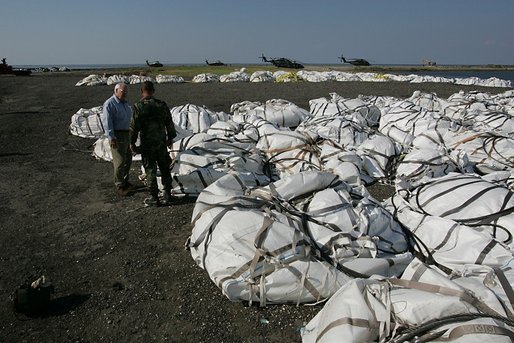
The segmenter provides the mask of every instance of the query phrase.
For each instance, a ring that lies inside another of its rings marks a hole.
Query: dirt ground
[[[0,342],[126,342],[130,341],[215,342],[300,342],[300,328],[320,310],[321,306],[278,305],[262,308],[229,302],[210,280],[206,272],[196,266],[184,244],[191,231],[190,221],[195,199],[182,199],[173,207],[141,208],[146,192],[139,192],[127,198],[121,198],[116,194],[112,181],[112,164],[93,159],[88,148],[94,141],[68,135],[69,119],[78,109],[99,106],[112,94],[112,86],[78,87],[73,85],[90,72],[81,75],[69,73],[35,75],[28,77],[0,76]],[[431,84],[341,82],[262,84],[249,83],[185,84],[157,85],[156,97],[165,100],[170,107],[189,103],[206,106],[213,110],[229,112],[231,104],[245,100],[263,101],[282,97],[308,110],[308,101],[334,92],[349,98],[359,94],[409,97],[414,90],[437,93],[441,98],[462,90],[480,90],[498,94],[506,89]],[[12,294],[25,280],[32,280],[43,274],[52,281],[56,290],[48,313],[38,318],[13,313]],[[379,199],[391,194],[387,187],[374,186],[371,191]],[[129,85],[129,102],[134,103],[139,97],[139,85]],[[132,181],[137,184],[139,164],[133,162]]]

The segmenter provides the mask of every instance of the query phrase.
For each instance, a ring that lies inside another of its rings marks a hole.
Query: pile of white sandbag
[[[253,73],[252,73],[249,80],[251,82],[274,82],[275,80],[274,74],[269,71],[257,71]]]
[[[211,73],[201,73],[203,74],[199,74],[193,77],[192,82],[195,83],[205,83],[218,82],[221,80],[220,79],[219,75]]]
[[[466,341],[511,337],[514,318],[513,264],[514,234],[514,138],[512,134],[514,107],[514,91],[494,95],[474,92],[459,92],[445,100],[432,93],[415,92],[407,99],[373,96],[346,99],[335,94],[310,101],[310,110],[306,111],[285,100],[271,100],[267,102],[243,101],[232,105],[229,113],[211,111],[206,107],[189,104],[169,109],[179,134],[170,150],[174,194],[199,195],[192,218],[193,228],[189,245],[193,258],[230,300],[256,302],[263,306],[269,303],[306,303],[331,298],[320,312],[304,329],[302,337],[305,342],[370,341],[411,341],[415,338]],[[394,180],[396,193],[381,204],[368,194],[365,186],[377,180]],[[77,123],[74,131],[86,134],[97,116],[82,109],[84,119],[72,119]],[[95,144],[95,154],[109,160],[110,147],[104,137]]]
[[[102,76],[94,74],[92,74],[78,81],[75,86],[92,86],[103,85],[107,84],[107,77]]]
[[[158,74],[155,79],[157,83],[161,84],[162,83],[183,83],[185,82],[184,78],[180,76],[170,75],[166,75]]]
[[[230,300],[258,302],[263,306],[269,303],[299,303],[319,301],[330,296],[354,277],[376,274],[387,276],[400,275],[412,258],[408,250],[408,242],[400,226],[387,211],[369,197],[363,188],[353,188],[332,174],[319,172],[305,172],[288,176],[266,187],[256,187],[248,184],[236,175],[229,174],[208,187],[199,197],[193,213],[193,229],[189,245],[193,257],[197,264],[206,270],[213,281]]]
[[[352,73],[340,71],[315,71],[301,70],[297,72],[288,72],[281,70],[272,73],[269,71],[257,71],[248,76],[244,69],[223,75],[219,75],[211,73],[202,73],[193,77],[192,83],[224,82],[295,82],[299,81],[316,82],[336,81],[341,82],[355,81],[374,82],[383,82],[394,81],[399,82],[422,83],[428,82],[437,83],[448,83],[464,85],[473,85],[487,87],[512,87],[512,82],[494,77],[483,79],[477,77],[459,78],[450,78],[411,74],[407,75],[381,74],[382,73],[362,72]],[[137,75],[133,75],[129,77],[123,75],[101,76],[92,74],[77,82],[76,86],[80,86],[84,85],[91,86],[108,84],[111,85],[120,82],[135,84],[148,80],[153,80],[149,77],[144,77]],[[182,77],[171,75],[158,75],[155,80],[159,83],[181,83],[185,81]]]
[[[511,342],[514,338],[514,322],[511,285],[514,281],[514,274],[511,270],[502,270],[496,267],[495,263],[479,265],[470,265],[464,274],[457,274],[450,279],[438,270],[415,259],[406,269],[401,278],[377,278],[352,280],[338,290],[319,313],[306,325],[301,334],[303,343],[356,342],[476,342]],[[511,265],[512,261],[499,258],[496,263]]]
[[[220,82],[248,82],[250,79],[250,75],[249,75],[243,70],[246,68],[243,68],[239,71],[235,71],[231,73],[222,75],[220,77]]]

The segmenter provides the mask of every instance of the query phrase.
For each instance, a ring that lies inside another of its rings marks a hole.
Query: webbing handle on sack
[[[482,313],[498,317],[502,317],[504,316],[491,308],[486,304],[469,291],[464,291],[442,286],[420,282],[418,281],[390,278],[386,280],[393,285],[402,287],[415,289],[431,293],[438,293],[443,295],[454,296],[470,304]]]

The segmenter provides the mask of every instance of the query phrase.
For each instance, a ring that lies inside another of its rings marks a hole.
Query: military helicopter
[[[146,60],[146,64],[150,67],[163,67],[163,63],[162,65],[159,61],[148,62],[150,61]]]
[[[342,55],[338,58],[340,58],[341,62],[348,63],[355,66],[370,66],[370,64],[367,60],[363,59],[357,59],[355,58],[347,59],[343,56],[345,55]]]
[[[273,64],[274,66],[282,68],[286,68],[301,69],[305,67],[300,63],[296,61],[285,58],[271,58],[269,59],[264,56],[264,54],[260,57],[264,62],[268,62]]]
[[[222,62],[219,60],[218,60],[214,62],[210,62],[206,59],[205,61],[207,65],[212,66],[226,66],[226,64]]]

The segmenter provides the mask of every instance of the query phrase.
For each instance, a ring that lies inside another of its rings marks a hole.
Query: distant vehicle
[[[339,57],[341,61],[341,62],[348,63],[355,66],[370,66],[370,64],[367,60],[359,58],[352,58],[346,59],[343,54]]]
[[[219,60],[218,60],[214,62],[210,62],[206,59],[205,61],[207,65],[214,66],[226,66],[226,64],[222,62]]]
[[[423,59],[422,62],[423,66],[436,66],[436,62],[428,59]]]
[[[150,67],[161,67],[164,65],[162,64],[158,61],[148,62],[150,61],[146,60],[146,64]]]
[[[280,68],[284,68],[301,69],[305,67],[300,63],[296,61],[288,59],[289,58],[271,58],[269,59],[264,56],[264,54],[262,54],[261,59],[265,62],[271,63],[275,66]]]
[[[19,76],[27,76],[31,74],[31,70],[30,69],[16,68],[12,68],[12,66],[8,65],[6,61],[6,58],[2,58],[2,62],[0,65],[0,74],[13,74]]]

